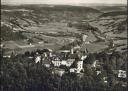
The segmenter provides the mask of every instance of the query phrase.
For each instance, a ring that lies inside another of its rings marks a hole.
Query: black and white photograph
[[[1,19],[0,42],[0,91],[128,91],[127,86],[127,68],[128,60],[127,55],[128,51],[127,44],[127,25],[128,21],[127,14],[127,0],[1,0]]]

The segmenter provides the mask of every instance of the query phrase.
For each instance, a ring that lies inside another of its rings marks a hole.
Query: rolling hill
[[[101,43],[101,44],[98,42],[106,42],[108,34],[112,37],[113,33],[115,37],[120,37],[117,35],[124,33],[126,28],[126,13],[123,9],[124,7],[118,10],[119,7],[114,6],[113,11],[110,11],[110,7],[111,9],[112,7],[103,6],[99,8],[91,7],[80,6],[60,5],[37,5],[31,4],[33,5],[22,5],[16,6],[2,5],[1,14],[1,25],[2,25],[1,29],[3,42],[7,42],[6,45],[8,42],[6,41],[12,41],[20,48],[22,43],[22,50],[26,51],[26,47],[31,46],[31,45],[28,45],[28,40],[32,40],[31,41],[32,47],[29,47],[30,51],[31,49],[42,48],[46,46],[44,45],[57,49],[56,47],[61,48],[62,46],[70,44],[73,40],[79,39],[79,38],[84,31],[85,34],[88,30],[88,40],[92,40],[89,45],[93,45],[93,43],[91,42],[97,42],[98,47],[100,46],[109,45],[106,43]],[[70,27],[68,26],[69,22],[74,23],[72,22],[76,22],[79,24],[75,24],[75,27]],[[85,22],[81,26],[81,21]],[[87,21],[90,25],[86,25]],[[10,45],[7,47],[10,48]]]

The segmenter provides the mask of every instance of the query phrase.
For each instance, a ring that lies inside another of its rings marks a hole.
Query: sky
[[[87,3],[98,3],[113,4],[127,4],[127,0],[1,0],[2,4],[4,3],[5,4],[72,4]]]

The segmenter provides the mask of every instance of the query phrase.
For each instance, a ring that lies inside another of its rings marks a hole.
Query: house
[[[49,57],[44,57],[46,56],[40,55],[38,54],[35,58],[35,63],[40,63],[46,67],[48,67],[49,68],[52,62],[51,61]],[[44,53],[44,55],[45,55],[45,54]]]
[[[62,55],[61,56],[63,55],[63,57],[67,57],[68,53],[69,55],[71,51],[69,50],[61,50],[58,52]]]
[[[78,61],[77,64],[77,73],[80,73],[83,69],[83,61]]]
[[[96,71],[97,76],[98,75],[101,74],[101,71]]]
[[[69,50],[61,50],[58,52],[63,53],[69,53],[71,51]]]
[[[95,67],[100,67],[99,60],[95,60],[91,66],[92,67],[97,68]]]
[[[79,60],[81,61],[73,61],[75,62],[71,65],[70,72],[81,73],[81,72],[83,69],[83,61]]]
[[[27,58],[32,59],[33,59],[33,56],[30,56]]]
[[[35,59],[36,64],[37,63],[41,61],[41,56],[37,56]]]
[[[85,42],[85,44],[90,44],[90,41],[86,41],[88,42]]]
[[[48,59],[43,59],[41,62],[43,63],[41,64],[48,68],[51,66],[51,61]]]
[[[92,67],[96,67],[97,61],[94,61],[92,65]]]
[[[73,53],[81,48],[78,44],[72,48],[71,48],[70,52],[71,50],[71,54],[75,54]]]
[[[46,53],[44,53],[44,57],[47,57],[49,55]]]
[[[62,60],[61,63],[61,65],[63,65],[67,66],[67,61],[66,60]]]
[[[53,62],[54,66],[59,67],[60,65],[64,65],[68,67],[70,67],[72,65],[75,60],[75,56],[76,57],[73,53],[72,55],[68,54],[66,56],[65,52],[64,54],[57,54],[56,56],[52,57],[52,64]]]
[[[87,35],[83,35],[82,40],[84,42],[85,42],[88,36]]]
[[[59,67],[60,65],[64,65],[68,67],[70,67],[73,63],[75,60],[76,59],[73,59],[61,60],[57,58],[57,59],[52,61],[52,64],[53,62],[54,66]]]
[[[65,72],[65,70],[63,69],[58,68],[54,68],[52,71],[52,74],[55,74],[61,77]]]
[[[70,68],[70,73],[75,73],[76,72],[76,68]]]
[[[0,44],[0,48],[3,48],[5,45],[4,44]]]
[[[38,42],[38,44],[44,44],[44,41],[40,41],[42,42]]]
[[[87,57],[87,55],[82,55],[81,59],[82,61],[86,59]]]
[[[53,56],[51,52],[49,53],[49,57],[52,57]]]
[[[73,63],[75,60],[76,59],[67,59],[66,62],[66,66],[70,67]]]
[[[118,77],[121,78],[127,78],[127,76],[126,73],[127,75],[126,71],[122,70],[119,70],[118,73]]]
[[[53,63],[55,67],[59,67],[61,65],[61,61],[57,60],[59,61],[52,61],[52,63]]]
[[[52,64],[53,62],[54,66],[58,67],[62,64],[62,60],[58,57],[56,57],[52,59]]]
[[[108,83],[107,79],[109,79],[107,77],[103,77],[103,79],[104,83]]]
[[[127,87],[127,82],[122,82],[122,85],[123,87]]]
[[[68,57],[72,59],[70,66],[71,64],[70,68],[70,72],[80,73],[83,69],[83,60],[81,60],[81,56],[80,58],[78,54],[73,54],[75,55],[71,55]],[[86,56],[82,56],[84,57],[82,59],[86,58]]]
[[[77,45],[73,48],[75,49],[79,49],[82,48],[78,45]]]
[[[9,55],[4,55],[3,58],[11,58],[11,56]]]
[[[49,48],[46,49],[50,52],[53,52],[53,50]]]

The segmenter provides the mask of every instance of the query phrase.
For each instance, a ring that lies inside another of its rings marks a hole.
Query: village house
[[[126,79],[127,78],[127,74],[126,71],[122,70],[112,70],[115,75],[120,79]]]
[[[103,77],[103,79],[104,83],[108,83],[107,79],[109,79],[107,77]]]
[[[71,48],[70,52],[71,50],[71,54],[73,54],[79,50],[80,50],[81,47],[77,44],[77,45],[72,48]]]
[[[52,61],[52,63],[53,63],[55,67],[59,67],[61,65],[61,61],[57,60],[59,61],[55,60],[57,61]]]
[[[40,63],[46,67],[49,68],[51,66],[51,62],[50,58],[46,56],[47,57],[39,55],[35,57],[35,63]]]
[[[42,61],[40,60],[43,60],[45,58],[50,57],[48,58],[52,57],[52,50],[50,49],[45,49],[41,50],[37,50],[35,53],[35,62],[37,63]]]
[[[70,55],[71,51],[69,50],[60,50],[59,53],[63,55],[60,56],[64,55],[62,56],[66,58],[69,53]]]
[[[63,65],[67,66],[67,61],[66,60],[62,60],[61,63],[61,65]]]
[[[55,67],[59,67],[60,65],[64,65],[68,67],[70,67],[73,63],[75,61],[75,57],[77,57],[73,54],[69,54],[71,53],[67,54],[67,52],[68,52],[70,51],[66,51],[66,53],[65,53],[60,52],[62,53],[57,55],[52,59],[52,63],[53,63]],[[64,51],[63,50],[63,52],[64,52]]]
[[[35,63],[40,63],[41,59],[41,56],[40,55],[35,58]]]
[[[52,63],[53,63],[55,67],[59,67],[62,63],[62,61],[59,57],[55,57],[52,61]]]
[[[77,45],[73,48],[75,49],[79,49],[82,48],[78,45]]]
[[[92,67],[97,68],[95,67],[100,67],[99,60],[95,60],[91,66]]]
[[[78,61],[77,64],[77,73],[80,73],[83,69],[83,61]]]
[[[74,55],[70,57],[73,57],[74,56],[74,60],[75,59],[72,64],[76,65],[75,66],[71,66],[70,71],[70,72],[81,73],[82,70],[83,72],[83,62],[87,57],[88,56],[82,53],[81,52],[78,56],[78,54],[74,54]]]
[[[83,35],[82,40],[84,42],[85,42],[88,36],[87,35]]]
[[[76,59],[73,59],[61,60],[57,58],[58,59],[53,60],[52,63],[53,63],[55,67],[60,67],[58,66],[64,65],[68,67],[70,67],[73,63],[75,60]]]
[[[67,60],[66,61],[66,66],[70,67],[73,63],[75,60],[76,59],[69,59]]]
[[[41,62],[42,64],[43,65],[48,68],[50,67],[52,63],[48,58],[44,58],[44,60],[43,58]]]
[[[96,73],[97,75],[101,74],[101,71],[97,70]]]
[[[118,73],[118,77],[121,78],[127,78],[126,71],[122,70],[119,70]]]
[[[70,72],[73,73],[71,72],[76,73],[81,73],[81,72],[83,69],[83,61],[78,61],[75,63],[76,67],[74,67],[74,66],[70,68]]]
[[[27,58],[32,59],[33,59],[33,56],[30,56]]]
[[[86,59],[87,57],[87,55],[82,55],[81,59],[82,61]]]
[[[52,74],[54,74],[55,76],[55,74],[61,77],[65,72],[65,70],[60,68],[56,68],[52,69]]]
[[[11,58],[11,56],[9,55],[4,55],[3,58]]]
[[[0,48],[3,48],[5,45],[4,44],[0,44]]]

